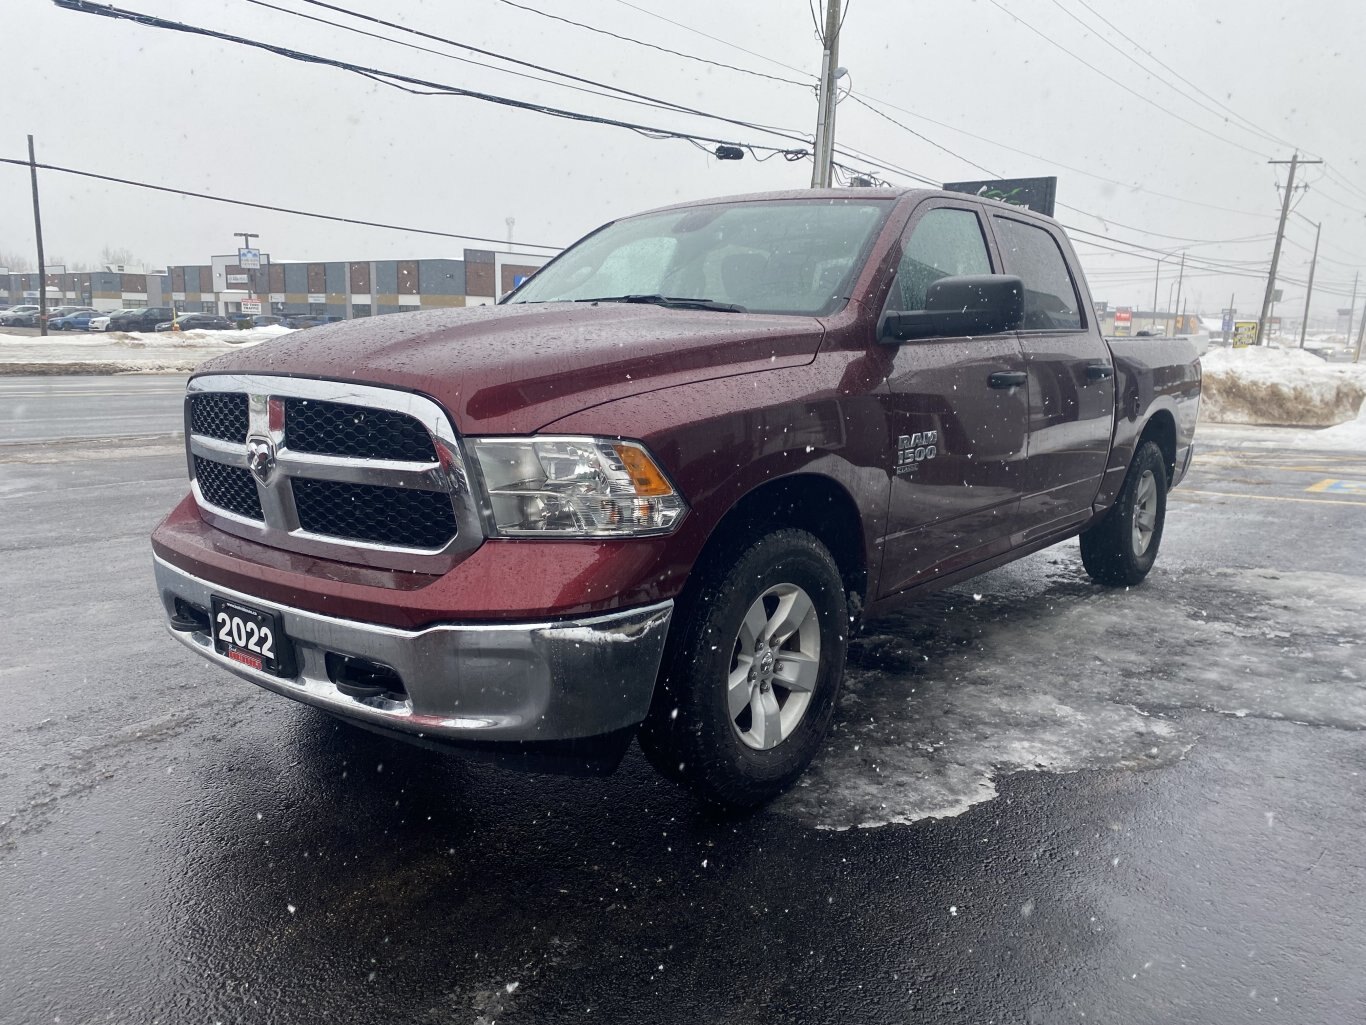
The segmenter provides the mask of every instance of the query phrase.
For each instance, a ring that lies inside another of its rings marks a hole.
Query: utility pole
[[[841,17],[841,0],[827,0],[825,28],[821,38],[824,45],[818,101],[818,115],[813,155],[814,163],[811,188],[830,188],[832,175],[836,85],[836,75],[838,63],[838,39]]]
[[[1160,278],[1160,267],[1165,257],[1159,257],[1156,263],[1154,289],[1152,305],[1152,313],[1150,319],[1150,329],[1156,327],[1158,293],[1158,289]]]
[[[1289,163],[1289,172],[1273,252],[1269,276],[1258,324],[1257,345],[1269,344],[1269,337],[1267,321],[1269,309],[1272,303],[1286,222],[1289,214],[1291,199],[1294,189],[1294,180],[1297,167],[1302,164],[1320,164],[1322,160],[1299,160],[1297,150],[1289,161],[1268,161],[1274,165]]]
[[[1303,349],[1307,330],[1312,294],[1321,229],[1321,222],[1316,225],[1316,233],[1311,266],[1308,278],[1307,289],[1299,343],[1299,348]]]
[[[1235,307],[1236,293],[1231,293],[1230,301],[1227,309],[1227,313],[1224,319],[1225,323],[1230,327],[1224,331],[1224,343],[1226,346],[1230,344],[1234,329],[1236,312]]]
[[[1355,356],[1353,362],[1358,364],[1361,358],[1363,342],[1363,337],[1366,336],[1366,310],[1364,310],[1362,319],[1358,335]]]
[[[33,136],[27,135],[28,146],[37,251],[39,286],[39,304],[40,310],[38,322],[41,336],[47,337],[46,269],[43,246],[37,173]]]
[[[1184,272],[1184,265],[1186,257],[1185,251],[1183,249],[1181,259],[1180,270],[1178,278],[1176,293],[1176,299],[1174,309],[1177,313],[1178,321],[1172,334],[1180,334],[1180,311],[1182,287]]]
[[[1349,320],[1346,332],[1346,339],[1350,342],[1354,320],[1355,310],[1355,303],[1357,292],[1359,276],[1359,270],[1354,273],[1354,279],[1352,297],[1349,307]],[[1366,323],[1366,313],[1363,314],[1363,323]]]

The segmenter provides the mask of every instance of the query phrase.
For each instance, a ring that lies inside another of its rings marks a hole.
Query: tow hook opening
[[[174,601],[174,614],[170,620],[170,627],[176,631],[209,634],[211,630],[210,616],[208,610],[201,606],[188,602],[177,596]]]
[[[389,666],[367,659],[328,652],[325,658],[326,669],[330,679],[340,692],[358,701],[380,699],[403,703],[408,697],[403,681],[397,672]]]

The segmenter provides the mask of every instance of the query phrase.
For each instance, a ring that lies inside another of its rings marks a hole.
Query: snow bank
[[[0,374],[172,372],[190,372],[201,362],[222,353],[252,346],[289,333],[291,329],[272,326],[250,330],[196,331],[151,333],[58,333],[43,337],[0,332]]]
[[[1201,419],[1216,423],[1313,427],[1330,427],[1356,420],[1366,400],[1366,366],[1329,363],[1317,356],[1299,350],[1268,347],[1217,349],[1202,356],[1203,380]]]

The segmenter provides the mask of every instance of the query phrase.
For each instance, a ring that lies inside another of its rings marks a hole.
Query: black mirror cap
[[[1024,287],[1020,277],[1009,275],[974,275],[941,278],[926,289],[926,310],[887,314],[883,335],[895,341],[934,337],[965,337],[994,334],[1019,329],[1023,322],[1024,306]]]

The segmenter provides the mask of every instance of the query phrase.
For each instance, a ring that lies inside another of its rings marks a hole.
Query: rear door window
[[[1025,285],[1023,330],[1055,330],[1080,329],[1082,325],[1077,288],[1055,237],[1041,227],[1002,216],[995,216],[994,223],[1001,249],[1005,273],[1019,276]]]

